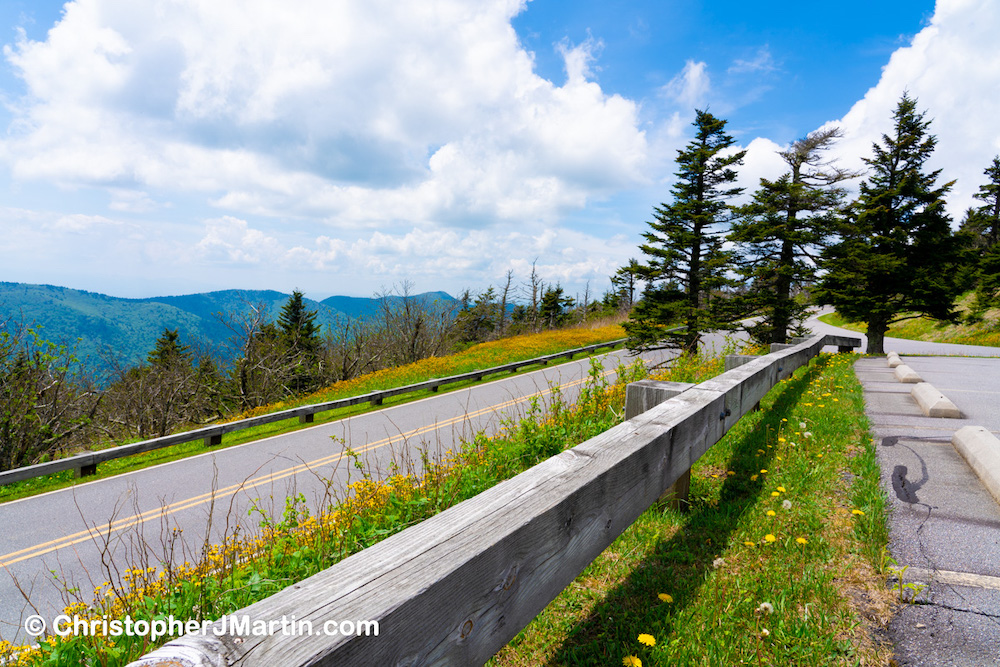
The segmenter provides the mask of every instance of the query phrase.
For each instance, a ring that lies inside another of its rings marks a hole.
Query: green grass
[[[385,369],[336,384],[303,397],[277,403],[234,416],[233,420],[309,404],[326,402],[379,390],[392,388],[538,357],[622,337],[623,333],[620,327],[612,325],[591,329],[581,328],[516,336],[473,346],[456,354],[426,359],[405,366]],[[436,395],[428,389],[418,392],[387,398],[381,407],[364,404],[315,414],[313,424],[300,424],[296,418],[250,428],[225,435],[221,445],[206,447],[201,440],[176,445],[99,464],[95,475],[77,479],[71,470],[0,486],[0,502],[6,502],[154,466],[168,462],[266,438],[400,404]],[[459,390],[478,383],[470,380],[441,387],[439,393]],[[528,366],[510,375],[533,372],[538,368]],[[116,442],[93,448],[99,449],[128,443]],[[567,363],[569,359],[553,363]]]
[[[971,323],[965,319],[974,298],[973,293],[968,293],[959,300],[958,309],[960,316],[959,324],[923,317],[905,320],[891,325],[886,335],[891,337],[932,342],[987,346],[1000,347],[1000,309],[991,309],[985,312],[981,321]],[[867,324],[848,321],[838,313],[831,313],[818,318],[825,323],[866,334]]]
[[[682,513],[657,505],[646,512],[492,661],[493,667],[540,665],[708,665],[756,664],[778,665],[885,664],[889,652],[879,644],[869,618],[887,618],[891,597],[885,590],[884,555],[887,538],[884,497],[878,485],[878,467],[863,410],[863,395],[852,369],[853,355],[825,356],[774,389],[762,403],[761,410],[743,418],[692,470],[691,511]],[[647,633],[656,644],[648,647],[637,638]]]

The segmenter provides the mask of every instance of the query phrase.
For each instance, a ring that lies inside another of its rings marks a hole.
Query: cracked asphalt
[[[964,350],[962,346],[937,347],[933,344],[887,339],[885,349],[899,351],[903,361],[955,403],[963,415],[963,419],[925,418],[909,393],[913,385],[899,384],[883,358],[861,358],[854,367],[865,391],[866,410],[876,441],[884,487],[891,504],[889,552],[903,572],[901,582],[923,587],[913,604],[903,605],[894,616],[887,631],[899,666],[957,665],[975,667],[1000,664],[1000,507],[950,442],[954,431],[971,424],[981,425],[1000,437],[1000,348]],[[977,357],[911,356],[964,353],[976,355],[992,354],[994,358]],[[843,331],[817,322],[816,333],[835,333]]]

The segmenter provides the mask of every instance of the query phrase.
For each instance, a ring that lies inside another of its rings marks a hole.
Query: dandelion
[[[717,557],[719,558],[714,559],[712,565],[715,570],[725,564],[725,560],[721,557]]]
[[[791,501],[787,499],[783,501],[782,506],[785,510],[790,510],[792,506],[792,505]]]
[[[797,539],[796,537],[796,542],[801,545],[804,545],[808,542],[806,538],[802,537],[798,537]]]
[[[758,474],[754,474],[750,476],[751,481],[757,481],[757,480],[759,476]]]
[[[772,604],[765,601],[760,604],[758,608],[758,612],[770,614],[774,612],[774,608]]]
[[[806,430],[805,429],[807,428],[807,424],[804,422],[800,422],[799,425],[800,429]]]
[[[861,510],[857,509],[852,509],[852,514],[862,516],[866,515],[864,514],[866,513]]]
[[[813,436],[813,434],[811,432],[807,431],[805,432],[804,433],[804,437],[808,438],[812,438]]]
[[[660,593],[659,595],[658,593],[658,598],[663,602],[668,603],[672,603],[673,599],[671,595],[664,593]]]
[[[760,473],[762,474],[766,474],[768,472],[767,469],[761,469]]]
[[[773,510],[768,510],[766,513],[767,516],[776,516],[776,512]]]
[[[786,439],[782,437],[779,437],[778,440],[779,443],[783,443],[786,442]]]
[[[633,655],[628,655],[623,658],[622,663],[624,667],[642,667],[642,662],[637,656]]]
[[[779,492],[783,493],[787,492],[786,491],[785,487],[781,486],[777,486],[779,487],[776,487]]]
[[[761,632],[761,638],[765,638],[768,637],[770,633],[768,629],[764,628]]]
[[[774,497],[780,496],[780,493],[777,491],[773,491],[772,493],[771,491],[771,496]]]
[[[749,541],[744,541],[743,544],[748,547],[752,547],[756,546],[756,543]]]
[[[656,640],[652,635],[643,633],[638,636],[637,640],[644,645],[652,647],[656,644]]]
[[[771,543],[775,542],[777,538],[772,534],[769,533],[765,535],[765,541],[769,543]]]

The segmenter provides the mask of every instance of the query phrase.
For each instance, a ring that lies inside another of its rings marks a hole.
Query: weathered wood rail
[[[258,426],[296,418],[303,423],[313,423],[315,414],[365,403],[381,405],[386,398],[424,390],[438,391],[441,386],[468,381],[481,381],[486,375],[514,372],[528,366],[540,365],[579,354],[589,354],[603,348],[613,348],[625,342],[623,338],[547,355],[456,375],[433,379],[405,386],[375,391],[362,395],[302,406],[263,415],[205,427],[92,452],[87,452],[52,461],[0,472],[0,486],[67,470],[75,470],[78,476],[95,475],[97,464],[178,444],[202,440],[207,447],[221,444],[223,435]]]
[[[748,411],[752,410],[773,386],[818,353],[824,345],[859,346],[860,339],[818,336],[752,361],[693,387],[633,418],[490,489],[236,613],[237,617],[272,623],[294,618],[296,623],[309,622],[317,631],[330,621],[377,621],[379,635],[270,634],[233,633],[220,618],[206,632],[181,636],[135,662],[129,667],[251,667],[343,665],[482,665],[535,616]]]

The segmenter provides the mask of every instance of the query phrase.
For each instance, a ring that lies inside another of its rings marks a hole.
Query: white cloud
[[[710,80],[707,70],[707,64],[703,61],[688,60],[683,70],[664,86],[664,92],[668,97],[686,108],[701,108],[705,103],[711,87]]]
[[[768,46],[764,45],[757,52],[753,58],[749,60],[741,59],[736,59],[731,66],[727,69],[727,73],[732,74],[755,73],[767,73],[772,72],[776,69],[776,65],[771,54]]]
[[[995,27],[1000,23],[1000,4],[989,0],[939,0],[931,23],[917,34],[910,45],[895,52],[884,69],[880,80],[841,120],[830,123],[842,127],[846,134],[835,150],[842,158],[844,166],[863,169],[862,157],[872,157],[872,143],[880,141],[881,134],[892,132],[892,113],[904,90],[918,100],[918,110],[927,111],[927,118],[933,120],[929,131],[939,139],[930,167],[943,169],[941,182],[956,179],[957,183],[949,198],[949,211],[958,222],[967,207],[977,203],[971,196],[984,181],[983,171],[1000,151],[1000,137],[996,119],[1000,117],[1000,97],[994,94],[1000,82],[1000,51],[997,47]]]
[[[147,211],[153,203],[140,193],[130,200],[121,191],[200,192],[215,205],[242,215],[300,216],[345,227],[428,223],[468,226],[501,222],[552,222],[564,211],[581,207],[589,198],[645,182],[648,148],[633,101],[604,93],[591,77],[599,41],[560,45],[568,77],[560,86],[534,74],[532,56],[521,47],[509,20],[525,7],[522,1],[482,3],[459,0],[430,0],[418,3],[239,0],[74,0],[43,42],[21,38],[3,51],[9,63],[24,81],[29,94],[17,103],[8,136],[0,142],[0,155],[17,179],[112,188],[116,211]]]

